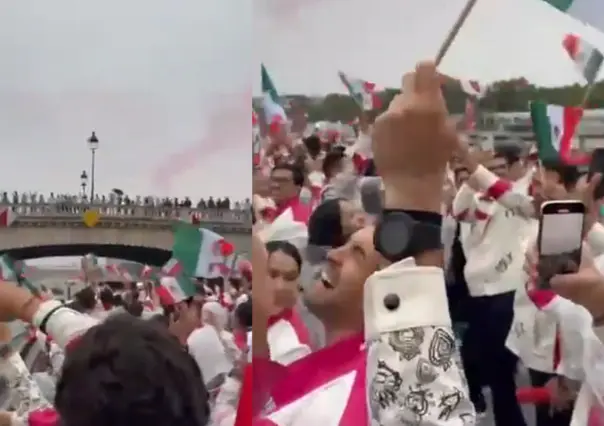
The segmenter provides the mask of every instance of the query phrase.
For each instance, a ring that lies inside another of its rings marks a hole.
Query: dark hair
[[[514,164],[519,161],[522,157],[524,149],[523,148],[523,143],[517,140],[513,139],[508,139],[496,142],[494,148],[494,158],[501,158],[505,159],[507,165],[510,166]]]
[[[304,184],[305,178],[304,174],[303,169],[298,166],[298,165],[286,163],[281,163],[273,167],[272,172],[279,170],[284,170],[288,171],[292,173],[293,183],[297,186],[302,187]]]
[[[286,241],[278,240],[280,241],[271,241],[266,244],[266,248],[269,255],[275,252],[280,251],[292,258],[296,263],[298,268],[298,272],[300,272],[302,267],[302,258],[299,251],[294,245]]]
[[[100,301],[104,304],[102,305],[114,306],[115,302],[115,297],[111,289],[106,287],[100,291],[99,295]]]
[[[322,171],[325,176],[330,176],[335,168],[340,164],[342,160],[345,156],[343,151],[339,150],[333,150],[328,152],[325,157],[322,164]]]
[[[85,310],[93,310],[96,306],[96,296],[94,291],[91,287],[87,287],[75,294],[74,298],[77,303]]]
[[[253,306],[252,299],[250,298],[244,302],[239,304],[235,309],[235,317],[238,323],[244,328],[249,329],[252,327]]]
[[[169,331],[155,321],[145,321],[122,313],[110,318],[87,331],[67,352],[61,375],[56,388],[55,406],[61,418],[61,426],[130,426],[136,424],[145,424],[161,426],[207,426],[210,414],[207,391],[200,371],[194,359]]]
[[[125,306],[125,303],[121,294],[115,294],[114,297],[113,301],[113,305],[117,307],[121,307]]]
[[[573,189],[576,185],[578,181],[585,173],[582,167],[564,164],[561,160],[555,159],[544,159],[542,162],[542,167],[546,170],[554,172],[558,174],[559,182],[568,190]]]
[[[321,152],[321,142],[320,138],[316,135],[312,135],[304,139],[303,138],[303,143],[308,153],[313,160],[316,159]]]
[[[342,246],[347,241],[341,221],[341,212],[340,199],[331,199],[324,201],[315,208],[308,221],[308,244],[316,246],[336,248]]]

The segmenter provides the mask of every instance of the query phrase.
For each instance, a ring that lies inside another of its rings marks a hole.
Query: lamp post
[[[99,141],[94,131],[93,131],[91,136],[87,139],[88,146],[91,151],[91,178],[90,203],[94,203],[95,187],[95,154],[97,149],[99,145]]]
[[[86,187],[88,183],[88,176],[85,170],[83,170],[80,176],[81,185],[82,189],[82,194],[85,199],[86,196]]]

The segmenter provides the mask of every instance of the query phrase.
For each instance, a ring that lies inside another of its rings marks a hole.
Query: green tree
[[[539,87],[529,84],[523,77],[508,80],[495,82],[485,97],[479,101],[480,110],[503,112],[528,111],[529,101],[534,100],[542,100],[553,104],[570,105],[579,105],[582,101],[586,88],[577,84],[559,87]],[[323,120],[349,122],[359,115],[359,108],[350,97],[340,94],[330,94],[322,98],[316,98],[309,101],[307,105],[308,120],[315,121]],[[443,91],[450,113],[460,113],[464,112],[467,96],[458,84],[450,83],[443,86]],[[587,104],[587,108],[604,108],[604,80],[595,84],[591,91]],[[379,93],[383,105],[380,111],[384,109],[398,92],[397,89],[389,88]]]
[[[516,78],[493,83],[488,93],[479,103],[480,110],[491,112],[504,112],[527,111],[530,100],[540,100],[550,103],[564,105],[578,105],[582,102],[586,88],[577,84],[558,87],[538,87],[531,84],[524,78]],[[306,111],[309,121],[314,122],[323,120],[349,122],[355,119],[359,114],[359,108],[352,98],[346,95],[333,93],[322,97],[311,97],[303,95],[286,95],[283,101],[286,106],[294,105],[298,108]],[[443,86],[443,91],[450,113],[463,113],[467,97],[458,83],[451,81]],[[592,88],[586,108],[604,108],[604,81],[600,81]],[[382,102],[382,108],[375,113],[382,112],[399,91],[394,88],[388,88],[378,94]],[[254,105],[258,105],[259,99],[254,99]]]

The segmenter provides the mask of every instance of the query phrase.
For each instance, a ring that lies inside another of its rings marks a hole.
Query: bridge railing
[[[251,224],[251,213],[243,210],[209,209],[203,209],[182,207],[162,206],[116,205],[97,205],[69,203],[39,203],[31,204],[21,203],[19,204],[0,204],[0,209],[10,208],[18,217],[40,218],[63,217],[80,217],[89,209],[93,209],[99,212],[101,216],[129,219],[156,219],[160,220],[173,219],[193,220],[203,222],[222,222]]]

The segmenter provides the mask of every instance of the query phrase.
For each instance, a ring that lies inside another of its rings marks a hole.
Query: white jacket
[[[474,297],[494,295],[515,290],[520,286],[522,279],[523,252],[521,248],[534,211],[531,200],[524,185],[518,185],[499,178],[484,167],[479,166],[466,184],[462,185],[455,198],[452,206],[453,216],[459,221],[469,223],[470,227],[462,227],[461,241],[466,257],[464,272],[470,295]],[[475,191],[473,187],[480,191]]]

